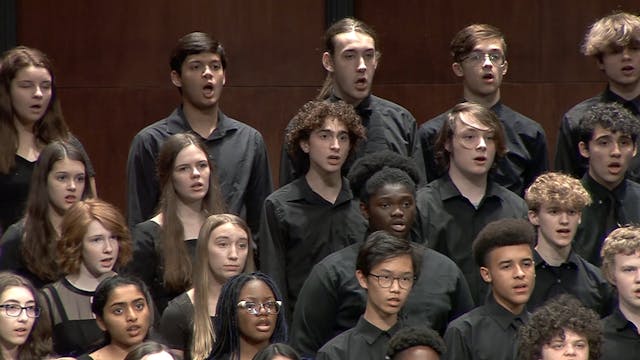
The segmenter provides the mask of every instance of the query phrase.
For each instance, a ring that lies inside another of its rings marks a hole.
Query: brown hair
[[[41,144],[47,144],[57,139],[67,140],[69,136],[69,131],[63,117],[60,102],[57,96],[52,66],[46,55],[37,49],[23,46],[19,46],[5,52],[0,63],[0,173],[8,174],[15,164],[15,156],[19,143],[17,129],[14,122],[14,111],[11,99],[11,83],[19,71],[30,66],[45,68],[52,77],[52,95],[45,115],[33,125],[33,131],[36,141]]]
[[[583,54],[587,56],[594,56],[600,59],[604,53],[616,50],[616,48],[623,48],[631,45],[636,47],[640,47],[640,17],[629,13],[621,12],[617,12],[599,19],[591,25],[586,35],[581,49]]]
[[[61,235],[57,245],[57,264],[64,275],[78,273],[82,260],[83,238],[85,237],[89,226],[93,221],[97,221],[115,236],[117,237],[119,249],[116,263],[116,267],[121,267],[130,261],[132,256],[132,242],[129,231],[123,216],[116,207],[104,201],[97,199],[91,199],[75,203],[64,215],[61,225]]]
[[[493,39],[497,39],[501,41],[503,53],[506,57],[507,45],[504,36],[500,30],[492,25],[484,24],[472,24],[462,29],[455,35],[450,44],[450,49],[454,62],[459,62],[463,61],[465,57],[471,53],[479,41]]]
[[[629,225],[613,230],[605,239],[601,251],[601,257],[602,261],[601,268],[603,273],[608,280],[612,279],[615,272],[615,256],[619,254],[626,255],[630,255],[640,253],[640,227],[633,225]]]
[[[591,196],[584,188],[579,180],[568,175],[556,172],[550,172],[538,176],[525,192],[525,200],[530,210],[538,212],[543,204],[555,204],[563,208],[579,211],[591,203]]]

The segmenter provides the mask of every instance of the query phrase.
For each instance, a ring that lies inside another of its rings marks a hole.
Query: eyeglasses
[[[264,303],[260,303],[249,301],[243,300],[238,303],[237,306],[246,310],[249,314],[254,315],[259,315],[262,308],[264,308],[266,313],[270,315],[279,313],[282,302],[280,301],[269,301]]]
[[[475,65],[479,65],[484,64],[485,60],[488,58],[490,62],[494,65],[499,66],[503,66],[505,62],[505,56],[502,54],[497,52],[489,53],[485,53],[477,51],[471,53],[462,60],[467,61]]]
[[[483,131],[482,133],[478,132],[458,134],[454,135],[459,141],[464,148],[469,149],[475,149],[480,143],[481,137],[484,141],[485,145],[491,142],[492,144],[495,140],[494,132],[487,132]]]
[[[31,318],[36,318],[40,316],[41,308],[33,305],[24,307],[16,304],[1,304],[0,308],[4,308],[7,316],[15,317],[19,317],[22,313],[23,309],[27,316]]]
[[[400,288],[405,289],[409,289],[412,285],[416,278],[415,276],[410,276],[406,275],[398,277],[396,277],[389,275],[380,275],[370,274],[368,275],[376,278],[380,287],[387,288],[391,287],[394,281],[397,280]]]

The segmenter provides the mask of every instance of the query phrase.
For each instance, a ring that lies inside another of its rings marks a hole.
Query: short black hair
[[[615,102],[601,103],[595,105],[588,110],[579,121],[577,129],[580,141],[584,143],[588,147],[589,142],[592,138],[596,126],[599,125],[604,129],[623,134],[629,135],[635,144],[640,130],[640,125],[638,125],[638,120],[629,110],[619,103]]]
[[[400,330],[390,339],[386,356],[386,359],[391,360],[399,353],[407,349],[417,346],[426,346],[432,348],[438,355],[442,355],[446,350],[446,346],[444,341],[436,331],[430,328],[423,326],[415,326],[411,327],[407,327]]]
[[[219,55],[223,70],[227,68],[227,59],[224,48],[220,42],[211,38],[209,35],[203,32],[192,32],[185,35],[179,39],[177,44],[171,54],[169,62],[171,70],[175,71],[179,74],[181,74],[181,67],[186,58],[191,55],[207,52],[213,53]]]
[[[481,267],[486,266],[487,255],[496,248],[500,247],[525,244],[533,247],[535,242],[536,234],[534,227],[530,222],[523,219],[501,219],[487,224],[478,234],[472,245],[472,252],[477,265]]]
[[[365,276],[369,275],[372,268],[384,261],[393,258],[405,255],[409,255],[412,260],[413,273],[416,279],[419,277],[422,261],[422,254],[424,250],[421,246],[413,243],[405,239],[401,239],[385,231],[381,230],[373,233],[369,236],[360,248],[356,262],[356,270],[360,270]]]

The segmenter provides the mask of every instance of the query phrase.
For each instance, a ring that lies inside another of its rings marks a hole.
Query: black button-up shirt
[[[385,332],[374,325],[370,323],[361,316],[355,327],[339,335],[331,340],[320,349],[315,360],[361,360],[365,359],[370,360],[384,360],[390,338],[402,327],[399,322]]]
[[[637,328],[632,322],[628,321],[618,307],[612,314],[602,320],[603,332],[603,340],[600,360],[637,360],[640,356],[640,336]]]
[[[497,183],[522,196],[525,190],[537,176],[549,169],[546,134],[540,124],[529,118],[513,110],[499,101],[491,108],[500,120],[504,128],[506,145],[508,150],[506,156],[497,162],[497,167],[490,175]],[[432,181],[441,176],[445,172],[435,161],[434,147],[437,135],[447,117],[447,111],[421,125],[418,132],[423,153],[428,181]]]

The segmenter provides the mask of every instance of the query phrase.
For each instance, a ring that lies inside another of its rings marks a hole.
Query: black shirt
[[[477,209],[470,201],[461,194],[447,173],[418,191],[417,198],[417,206],[419,214],[417,226],[422,237],[428,239],[428,246],[452,259],[462,271],[466,279],[475,303],[482,304],[488,292],[488,287],[480,277],[479,270],[472,256],[471,245],[477,234],[490,222],[505,218],[521,218],[526,219],[528,210],[524,200],[512,192],[490,180],[488,182],[486,192]]]
[[[528,311],[532,311],[549,300],[561,294],[570,294],[580,300],[584,306],[594,310],[603,318],[611,313],[615,305],[613,290],[602,274],[599,268],[589,263],[572,250],[566,262],[559,266],[550,266],[534,249],[535,272],[536,276],[534,289],[527,304]]]
[[[299,292],[313,266],[329,254],[362,240],[362,234],[366,233],[367,224],[359,209],[359,201],[354,199],[346,178],[342,178],[342,189],[333,205],[312,190],[307,182],[306,177],[302,176],[271,194],[265,201],[261,223],[258,248],[259,252],[260,269],[272,277],[282,293],[291,315]]]
[[[343,174],[347,174],[353,161],[368,154],[384,150],[389,150],[414,159],[419,170],[422,180],[426,178],[424,171],[424,162],[417,133],[417,124],[415,119],[409,111],[399,105],[384,99],[371,95],[361,102],[355,109],[358,114],[362,119],[362,123],[366,130],[366,140],[357,148],[355,153],[343,167]],[[286,143],[282,150],[280,166],[280,187],[300,176],[293,167],[292,160],[286,150]],[[331,96],[328,100],[332,102],[341,100],[335,96]],[[290,122],[287,129],[291,126]]]
[[[504,129],[506,146],[508,150],[506,156],[498,161],[496,169],[489,174],[496,182],[519,195],[523,196],[525,190],[537,176],[547,171],[549,167],[546,135],[540,124],[529,118],[513,110],[499,101],[491,108],[500,120]],[[444,169],[437,165],[435,158],[434,147],[437,135],[447,117],[447,111],[421,125],[418,132],[423,153],[428,181],[432,181],[444,174]]]
[[[216,168],[215,172],[220,182],[221,192],[225,198],[229,212],[242,216],[255,234],[259,228],[260,210],[264,200],[273,189],[266,147],[260,132],[219,112],[217,128],[206,138],[200,138],[207,148],[209,158]],[[160,198],[160,193],[156,170],[156,161],[161,145],[169,136],[180,133],[191,132],[198,136],[191,128],[184,114],[181,106],[169,116],[141,130],[134,138],[131,144],[127,165],[128,203],[127,215],[130,226],[151,218]]]
[[[517,335],[519,327],[528,321],[528,313],[524,311],[518,315],[513,314],[498,304],[491,296],[486,304],[470,311],[452,322],[447,329],[444,338],[447,350],[442,356],[442,360],[515,360],[517,352]]]
[[[364,359],[371,360],[379,359],[384,360],[390,338],[402,327],[399,322],[385,332],[369,322],[362,316],[358,321],[355,327],[335,337],[321,348],[317,355],[316,360],[360,360]]]
[[[637,360],[640,353],[640,336],[636,327],[632,322],[628,321],[619,308],[616,308],[613,313],[601,321],[603,328],[603,341],[601,349],[601,355],[600,360]]]
[[[588,160],[580,155],[578,145],[580,141],[578,130],[579,123],[586,113],[595,105],[602,103],[606,103],[617,102],[621,104],[635,115],[640,117],[640,97],[630,101],[625,100],[613,92],[607,87],[604,92],[599,95],[584,101],[576,105],[565,114],[562,120],[557,142],[554,169],[568,173],[575,177],[581,177],[587,172],[588,166]],[[640,154],[636,154],[627,171],[627,177],[636,182],[640,181]]]
[[[24,231],[24,220],[22,220],[9,227],[2,237],[0,248],[0,271],[9,270],[30,280],[36,288],[40,288],[51,282],[46,279],[42,279],[28,269],[22,255],[21,248]]]
[[[294,313],[290,339],[291,345],[304,356],[314,356],[318,349],[330,339],[355,326],[358,319],[365,311],[366,303],[366,291],[361,288],[355,276],[355,264],[361,243],[357,243],[328,256],[315,266],[301,289]],[[420,276],[415,283],[399,316],[406,326],[419,325],[431,327],[443,334],[449,322],[473,308],[473,301],[464,277],[456,265],[448,258],[431,249],[424,250]]]
[[[626,180],[611,191],[598,183],[586,173],[581,180],[582,184],[591,195],[592,203],[583,209],[581,220],[574,241],[574,249],[586,260],[595,265],[600,265],[600,251],[604,240],[611,231],[620,226],[632,223],[637,224],[640,220],[640,185],[632,181]]]

